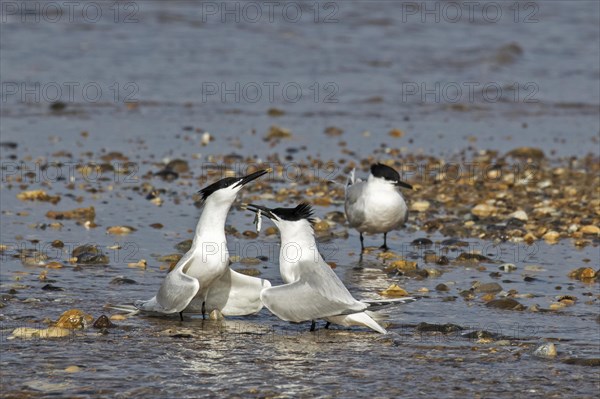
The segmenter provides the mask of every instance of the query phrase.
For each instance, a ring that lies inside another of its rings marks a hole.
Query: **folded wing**
[[[156,296],[147,301],[136,301],[135,306],[142,311],[166,314],[177,313],[183,311],[192,300],[198,291],[200,286],[198,280],[185,274],[185,272],[193,260],[192,254],[188,252],[179,262],[176,266],[164,279]]]
[[[249,276],[237,272],[227,267],[227,271],[214,283],[211,286],[206,299],[205,309],[208,313],[217,308],[224,316],[240,316],[252,314],[259,312],[262,308],[263,304],[260,298],[260,294],[263,289],[271,287],[271,283],[267,280]],[[195,300],[190,303],[189,310],[190,312],[198,311],[201,306],[200,300]]]
[[[261,296],[262,301],[269,310],[284,321],[299,322],[318,319],[330,316],[360,312],[367,308],[367,305],[354,299],[331,269],[323,262],[308,262],[298,264],[302,271],[300,279],[292,283],[266,289],[262,291]]]

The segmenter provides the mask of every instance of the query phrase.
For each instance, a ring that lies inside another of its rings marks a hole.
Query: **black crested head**
[[[313,214],[313,210],[311,206],[307,203],[302,203],[294,208],[279,208],[271,209],[271,213],[278,217],[279,219],[289,221],[297,221],[305,219],[311,223],[314,223]]]
[[[400,176],[398,172],[394,169],[388,166],[381,163],[371,165],[371,174],[375,177],[382,178],[386,180],[391,182],[396,183],[400,181]]]
[[[206,200],[210,195],[219,190],[231,186],[242,179],[238,177],[226,177],[206,187],[199,191],[202,196],[202,200]]]

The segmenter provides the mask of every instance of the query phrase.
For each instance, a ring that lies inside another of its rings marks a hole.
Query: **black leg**
[[[384,233],[384,242],[382,246],[379,248],[385,251],[387,251],[389,249],[387,245],[387,233]]]
[[[331,322],[326,322],[326,324],[324,328],[327,329],[329,329],[330,323]]]
[[[180,321],[181,321],[185,320],[183,318],[183,311],[181,311],[180,313],[179,311]]]
[[[361,249],[361,253],[364,252],[364,238],[362,233],[360,233],[360,237]]]
[[[310,330],[312,332],[314,332],[316,328],[316,321],[314,320],[312,320]]]
[[[204,321],[205,319],[205,302],[203,302],[202,305],[202,317]]]

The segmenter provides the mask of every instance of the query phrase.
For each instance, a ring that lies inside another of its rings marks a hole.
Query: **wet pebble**
[[[247,268],[243,269],[237,269],[236,272],[246,275],[254,277],[258,276],[261,274],[260,270],[259,270],[255,268]]]
[[[433,244],[432,240],[422,237],[424,238],[418,238],[412,241],[411,244],[411,245],[416,246],[430,246]]]
[[[499,270],[506,272],[511,272],[516,270],[517,269],[516,265],[515,265],[511,263],[507,263],[502,265],[499,267]]]
[[[449,291],[449,287],[445,284],[441,283],[437,285],[436,285],[435,289],[437,290],[435,291],[445,292]]]
[[[178,243],[175,245],[175,249],[184,253],[188,252],[191,248],[192,244],[192,239],[188,239]]]
[[[491,282],[489,283],[479,284],[474,287],[475,292],[478,293],[497,293],[501,291],[503,289],[500,284],[499,284],[495,282]]]
[[[136,231],[136,229],[130,226],[112,226],[107,228],[106,232],[109,234],[114,235],[127,235],[135,231]]]
[[[101,329],[113,328],[117,326],[111,322],[109,318],[105,315],[101,315],[95,320],[93,324],[93,328],[100,329]]]
[[[534,355],[535,356],[543,358],[553,358],[557,356],[557,352],[556,347],[553,343],[545,343],[536,348],[533,353]]]
[[[599,367],[600,367],[600,358],[568,358],[561,361],[565,364],[582,366]]]
[[[416,330],[420,332],[440,332],[445,334],[464,330],[464,328],[458,325],[449,323],[447,324],[434,324],[422,322],[417,325]]]
[[[58,320],[55,324],[55,327],[70,329],[82,329],[89,323],[93,321],[93,316],[89,315],[78,309],[71,309],[66,311],[60,316]]]
[[[497,299],[487,302],[486,305],[487,307],[491,308],[507,310],[522,310],[526,308],[515,299],[509,298],[500,298],[502,299]]]
[[[46,217],[57,220],[69,219],[69,220],[92,221],[95,219],[95,207],[91,206],[87,208],[76,208],[71,210],[65,211],[49,211],[46,213]]]
[[[90,244],[86,244],[75,248],[72,252],[72,257],[75,258],[75,262],[79,264],[85,264],[89,265],[94,264],[101,265],[105,265],[109,263],[109,259],[96,245]]]
[[[218,320],[223,320],[224,318],[223,314],[217,309],[214,310],[209,313],[209,319],[211,320],[220,321]]]
[[[380,295],[384,296],[393,297],[400,297],[409,296],[408,292],[396,284],[391,284],[388,288],[380,292]]]
[[[583,267],[571,271],[568,276],[568,277],[579,280],[584,281],[590,281],[595,279],[597,275],[596,271],[594,269],[587,267]]]
[[[133,284],[137,284],[137,282],[135,280],[127,278],[123,276],[119,276],[111,280],[109,284],[114,285],[120,285]]]

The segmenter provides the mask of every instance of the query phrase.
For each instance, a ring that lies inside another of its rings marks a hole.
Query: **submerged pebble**
[[[535,356],[543,358],[553,358],[557,356],[557,352],[556,347],[553,343],[545,343],[536,348],[533,353]]]

